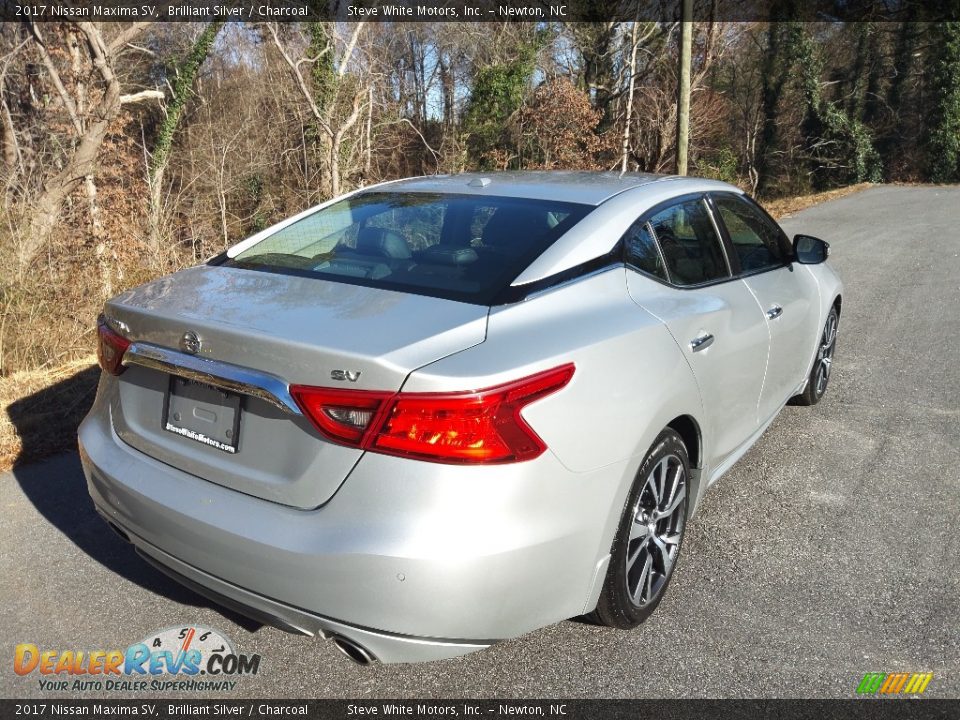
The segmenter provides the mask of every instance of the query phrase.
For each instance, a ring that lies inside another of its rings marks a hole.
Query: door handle
[[[778,305],[774,305],[766,311],[767,318],[773,320],[783,314],[783,308]]]
[[[689,344],[692,352],[698,352],[707,348],[714,343],[714,335],[708,333],[704,333],[691,340]]]

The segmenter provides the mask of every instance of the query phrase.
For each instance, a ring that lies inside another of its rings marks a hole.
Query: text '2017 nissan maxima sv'
[[[95,508],[145,559],[176,579],[222,604],[287,630],[329,637],[355,661],[410,662],[459,656],[563,619],[583,615],[615,628],[634,628],[656,609],[675,569],[686,525],[707,488],[746,452],[787,402],[818,403],[830,378],[841,300],[841,282],[826,263],[827,243],[801,234],[791,242],[763,210],[737,188],[715,181],[651,175],[523,172],[417,178],[381,184],[331,201],[267,229],[208,262],[140,286],[107,302],[98,327],[102,375],[94,407],[79,429],[81,457]]]

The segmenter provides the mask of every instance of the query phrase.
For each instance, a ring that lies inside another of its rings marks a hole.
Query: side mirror
[[[794,255],[795,260],[802,264],[816,264],[823,263],[829,257],[829,243],[812,236],[799,234],[794,237],[793,243]]]

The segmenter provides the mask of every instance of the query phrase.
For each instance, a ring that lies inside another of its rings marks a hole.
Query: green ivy
[[[463,121],[463,129],[466,134],[472,157],[477,158],[484,169],[489,165],[489,152],[501,146],[508,120],[522,105],[527,84],[535,68],[536,45],[523,45],[514,61],[481,68],[477,71]]]
[[[818,185],[843,184],[853,182],[880,182],[882,178],[882,163],[880,155],[874,146],[870,131],[861,121],[845,112],[840,105],[823,97],[821,81],[823,62],[810,37],[803,29],[797,29],[795,38],[796,46],[796,58],[801,71],[800,82],[807,109],[803,127],[809,150],[816,168],[826,168],[825,173],[818,178]]]
[[[308,27],[310,40],[308,54],[310,58],[319,58],[311,65],[311,76],[313,83],[313,92],[315,101],[321,113],[325,113],[335,98],[337,81],[333,53],[331,28],[328,23],[318,22],[311,22]]]
[[[936,182],[960,182],[960,22],[945,22],[933,28],[938,36],[932,70],[935,102],[933,122],[929,140],[929,148],[932,179]]]
[[[150,162],[150,177],[154,178],[159,170],[165,166],[175,134],[187,102],[192,94],[192,87],[199,70],[209,53],[216,37],[224,24],[223,20],[207,24],[188,54],[181,60],[176,69],[176,76],[173,83],[173,94],[165,116],[159,127]]]

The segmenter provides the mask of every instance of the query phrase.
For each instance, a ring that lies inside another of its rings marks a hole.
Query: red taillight
[[[517,462],[537,457],[546,450],[546,445],[520,415],[525,406],[562,388],[569,382],[574,372],[572,363],[510,383],[473,392],[445,393],[403,393],[391,394],[294,386],[290,390],[303,411],[326,437],[337,442],[377,452],[437,462],[473,464]]]
[[[349,445],[362,446],[366,435],[374,426],[374,422],[387,399],[392,397],[391,393],[334,389],[295,385],[290,388],[291,393],[303,412],[325,436],[338,442]]]
[[[106,322],[103,316],[99,316],[97,325],[98,337],[98,359],[100,367],[106,372],[115,375],[120,375],[123,371],[122,359],[131,342],[113,330]]]

